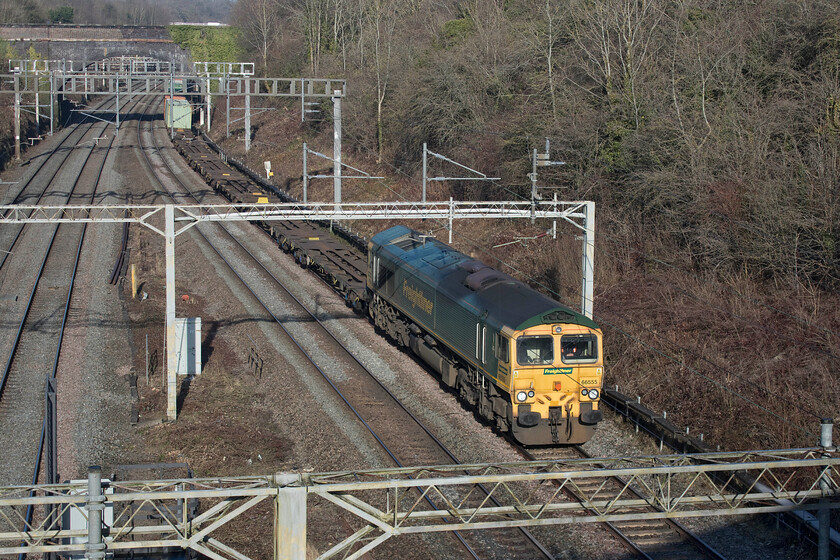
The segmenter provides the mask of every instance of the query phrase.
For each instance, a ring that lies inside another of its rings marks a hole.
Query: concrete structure
[[[44,59],[83,61],[96,61],[107,57],[128,56],[147,56],[162,60],[188,63],[189,59],[188,53],[176,45],[170,38],[166,26],[113,26],[79,25],[20,25],[0,25],[0,39],[7,40],[24,58],[31,45]]]

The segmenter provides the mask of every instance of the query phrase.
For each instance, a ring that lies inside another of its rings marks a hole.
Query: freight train
[[[395,226],[372,237],[368,245],[367,307],[374,324],[400,345],[405,346],[442,377],[442,382],[459,393],[480,415],[524,445],[575,444],[589,440],[602,416],[599,406],[603,380],[602,332],[592,320],[563,306],[518,281],[438,241],[403,226]]]
[[[602,416],[600,409],[603,380],[602,332],[594,322],[504,274],[458,252],[443,243],[400,225],[376,234],[367,244],[367,258],[357,251],[365,246],[363,241],[344,232],[341,242],[312,222],[271,222],[261,224],[296,261],[323,276],[355,310],[368,313],[378,329],[398,344],[409,349],[440,376],[443,383],[454,390],[484,418],[525,445],[577,444],[589,440]],[[233,202],[266,202],[269,197],[287,201],[285,193],[257,187],[255,177],[248,177],[219,159],[217,146],[181,133],[174,142],[179,151],[213,188]]]

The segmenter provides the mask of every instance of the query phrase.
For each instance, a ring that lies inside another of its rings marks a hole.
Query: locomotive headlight
[[[589,389],[585,388],[582,388],[581,391],[581,395],[585,397],[589,395]]]
[[[526,391],[520,391],[516,393],[516,398],[518,402],[523,402],[527,399],[528,395]]]
[[[535,396],[535,392],[533,390],[529,390],[527,395],[529,398],[533,398]]]
[[[589,390],[589,395],[588,395],[591,400],[595,400],[598,399],[599,395],[599,391],[598,390],[593,388]]]

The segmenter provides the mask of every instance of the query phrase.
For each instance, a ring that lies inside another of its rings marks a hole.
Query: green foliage
[[[684,19],[682,20],[681,25],[683,32],[687,33],[691,33],[696,31],[712,20],[712,16],[709,12],[698,7],[692,7],[688,9]]]
[[[446,48],[461,43],[469,37],[475,32],[475,24],[472,19],[466,18],[459,18],[445,22],[441,29],[442,42]]]
[[[633,130],[632,124],[621,120],[613,120],[607,122],[604,130],[601,148],[599,152],[599,158],[607,171],[611,173],[619,173],[628,170],[630,165],[626,143]]]
[[[0,40],[0,60],[8,60],[21,58],[19,54],[9,42],[4,40]]]
[[[242,60],[242,51],[239,36],[239,29],[234,27],[211,27],[180,25],[168,26],[169,33],[175,43],[189,51],[192,60],[201,61],[226,62],[237,62]]]
[[[51,23],[66,24],[73,23],[74,13],[74,7],[66,6],[54,8],[49,10],[49,19]]]

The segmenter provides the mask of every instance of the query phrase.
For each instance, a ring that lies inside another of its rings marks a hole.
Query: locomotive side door
[[[396,283],[395,274],[395,265],[386,258],[382,258],[381,251],[378,251],[370,257],[371,263],[371,268],[370,273],[372,277],[372,283],[374,291],[388,297],[393,295]]]
[[[510,351],[511,340],[501,332],[493,331],[493,353],[496,363],[497,380],[500,385],[509,391],[510,385],[511,366]]]
[[[492,337],[488,335],[488,328],[486,322],[486,318],[488,314],[486,309],[478,318],[475,325],[475,360],[481,370],[488,371],[488,360],[492,355]]]

